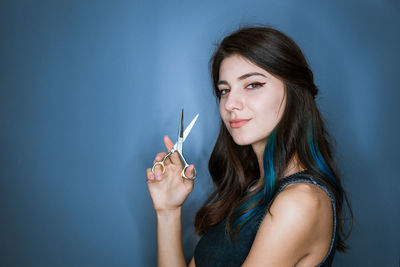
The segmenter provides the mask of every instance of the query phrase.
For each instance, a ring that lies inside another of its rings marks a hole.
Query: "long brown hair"
[[[204,205],[198,212],[195,219],[195,229],[198,234],[204,234],[208,228],[219,223],[227,217],[227,229],[229,233],[237,233],[242,225],[234,223],[251,211],[268,203],[277,187],[290,160],[296,155],[299,162],[303,166],[317,178],[326,184],[335,196],[338,224],[340,230],[337,249],[345,252],[349,248],[344,242],[348,237],[352,229],[345,235],[344,227],[343,204],[347,203],[352,221],[353,216],[349,201],[340,181],[338,170],[333,161],[330,138],[325,128],[323,120],[315,101],[318,89],[314,83],[313,74],[302,52],[292,39],[276,29],[265,27],[246,27],[235,32],[223,39],[210,61],[212,80],[215,94],[219,100],[218,82],[220,65],[225,58],[234,55],[239,55],[245,57],[258,66],[278,77],[284,82],[287,100],[283,116],[273,132],[273,137],[269,137],[263,161],[270,164],[264,164],[265,179],[252,191],[247,190],[249,186],[253,185],[260,176],[258,161],[251,145],[239,146],[234,141],[222,121],[219,134],[209,161],[209,171],[215,185],[215,189]],[[273,149],[267,152],[268,145]]]

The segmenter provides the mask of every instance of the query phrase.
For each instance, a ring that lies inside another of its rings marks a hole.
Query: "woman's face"
[[[241,145],[246,145],[261,146],[265,147],[266,142],[269,135],[281,119],[286,102],[284,83],[280,80],[240,55],[233,55],[224,59],[220,65],[218,87],[221,93],[220,106],[220,111],[221,117],[236,144]]]

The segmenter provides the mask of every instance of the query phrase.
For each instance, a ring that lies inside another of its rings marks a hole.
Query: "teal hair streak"
[[[271,200],[272,196],[275,186],[275,177],[274,156],[274,147],[276,139],[276,129],[274,129],[268,139],[264,153],[263,161],[265,185],[264,192],[265,197],[264,199],[264,203],[262,204],[266,205]]]
[[[265,185],[264,189],[258,193],[246,202],[241,205],[235,210],[234,215],[239,213],[246,209],[250,206],[262,200],[257,206],[250,210],[246,212],[234,220],[233,227],[239,227],[239,228],[252,218],[256,213],[259,210],[266,205],[271,199],[275,184],[274,156],[274,147],[276,136],[276,129],[274,129],[268,139],[264,153],[263,161],[264,169],[264,173]]]
[[[340,188],[338,184],[337,180],[331,169],[327,164],[318,147],[318,145],[314,140],[311,129],[309,129],[308,139],[308,143],[310,151],[314,161],[318,167],[319,168],[316,168],[312,165],[313,170],[322,176],[326,176],[333,182],[336,187],[336,188]]]
[[[260,208],[258,205],[257,206],[250,210],[246,212],[234,220],[233,225],[233,227],[240,227],[253,217],[255,214]],[[234,214],[237,214],[242,211],[246,209],[253,204],[258,202],[262,197],[263,195],[263,191],[261,191],[258,193],[246,202],[241,205],[235,210]]]

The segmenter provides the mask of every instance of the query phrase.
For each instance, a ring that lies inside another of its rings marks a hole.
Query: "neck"
[[[255,152],[258,162],[260,173],[260,175],[261,181],[264,177],[264,173],[263,160],[264,152],[267,140],[252,144],[253,151]]]
[[[258,162],[259,165],[260,175],[261,180],[265,179],[264,178],[264,173],[263,160],[266,143],[266,141],[262,142],[258,143],[252,144],[253,151],[255,152]],[[298,161],[297,152],[289,161],[286,168],[283,173],[283,177],[285,177],[301,171],[305,169],[301,164],[299,160]]]
[[[301,164],[299,160],[298,161],[297,152],[291,159],[288,163],[286,168],[283,174],[283,177],[286,177],[298,172],[305,170],[305,169]]]

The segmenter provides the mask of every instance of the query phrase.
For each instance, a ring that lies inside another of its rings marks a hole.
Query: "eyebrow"
[[[264,74],[256,72],[250,72],[252,73],[247,73],[237,78],[239,80],[243,80],[249,77],[254,76],[262,76],[266,78],[266,76]],[[227,85],[228,85],[228,82],[224,80],[221,80],[217,82],[217,86],[222,84]]]

